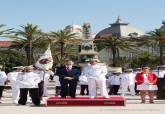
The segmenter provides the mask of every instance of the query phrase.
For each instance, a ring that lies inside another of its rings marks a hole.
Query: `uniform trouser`
[[[39,89],[38,87],[39,91],[37,92],[39,92],[39,96],[42,101],[42,97],[44,92],[44,81],[41,81],[38,85]]]
[[[0,99],[1,99],[3,94],[4,86],[0,86]]]
[[[76,94],[77,81],[75,80],[67,80],[63,79],[62,81],[61,79],[61,97],[65,98],[68,94],[69,92],[69,95],[73,98],[75,98]],[[69,86],[68,87],[68,85],[69,85]]]
[[[130,86],[129,84],[129,87],[131,95],[135,95],[135,84],[131,84]]]
[[[85,95],[85,89],[86,91],[86,95],[88,95],[89,94],[88,85],[81,85],[80,95]]]
[[[106,97],[108,97],[108,93],[106,87],[106,80],[99,80],[91,78],[88,78],[88,82],[89,94],[90,97],[96,97],[97,92],[96,91],[97,87],[95,86],[98,85],[98,88],[99,86],[101,96]]]
[[[20,98],[18,102],[18,103],[22,105],[26,105],[28,92],[29,92],[30,96],[32,98],[32,102],[35,103],[33,104],[37,106],[41,104],[40,103],[39,93],[38,90],[39,92],[38,88],[20,88]]]
[[[122,85],[122,95],[125,95],[128,90],[128,86],[129,87],[131,94],[131,95],[135,95],[135,85],[133,84],[129,85]]]
[[[20,92],[20,90],[18,86],[16,85],[12,85],[12,101],[13,103],[17,103],[19,98]]]
[[[118,93],[118,91],[120,87],[120,85],[111,85],[110,88],[109,95],[117,95]]]
[[[60,95],[61,91],[61,86],[56,86],[55,89],[55,96],[56,96]]]
[[[128,90],[128,84],[122,84],[121,87],[122,87],[121,92],[122,95],[124,96]]]

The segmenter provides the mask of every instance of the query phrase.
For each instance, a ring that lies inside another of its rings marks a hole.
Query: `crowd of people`
[[[46,70],[44,71],[39,69],[34,66],[28,66],[14,67],[14,71],[7,74],[3,71],[0,71],[0,102],[3,94],[4,87],[10,80],[12,91],[12,101],[14,104],[25,105],[28,99],[31,99],[33,104],[39,106],[43,96],[48,96],[47,86],[50,79],[55,81],[55,96],[62,98],[66,98],[68,95],[72,98],[76,98],[76,92],[78,83],[81,86],[80,95],[89,95],[89,98],[94,99],[97,95],[97,88],[99,88],[101,96],[107,99],[111,95],[120,95],[125,96],[129,90],[131,96],[140,95],[141,99],[141,104],[146,102],[145,98],[148,94],[150,103],[154,103],[154,99],[155,91],[158,90],[157,85],[156,86],[158,76],[164,76],[165,72],[165,66],[159,67],[162,68],[158,71],[151,72],[150,68],[146,67],[138,68],[134,70],[132,69],[127,69],[124,73],[118,70],[112,71],[114,72],[109,73],[106,65],[102,65],[98,64],[99,60],[95,58],[86,61],[86,65],[82,68],[78,67],[79,66],[74,66],[74,62],[70,60],[65,60],[64,66],[57,67],[54,73],[50,70]],[[0,69],[2,69],[2,66],[0,66]],[[119,88],[121,90],[119,93]],[[107,90],[109,87],[109,91]]]
[[[10,72],[6,75],[7,74],[3,71],[0,71],[0,100],[1,100],[3,93],[4,88],[8,83],[9,82],[11,83],[12,95],[12,103],[16,104],[25,105],[26,105],[27,100],[32,100],[33,104],[37,106],[40,105],[40,101],[41,101],[43,96],[48,96],[47,86],[50,75],[54,75],[55,74],[51,71],[45,71],[38,69],[34,66],[21,66],[19,67],[14,67],[14,71]],[[0,70],[2,67],[1,65]]]
[[[154,99],[155,91],[158,90],[156,83],[157,81],[157,77],[155,73],[151,72],[149,67],[142,67],[144,68],[139,68],[134,72],[133,73],[133,69],[128,69],[123,73],[117,72],[111,73],[113,74],[109,77],[108,81],[110,84],[110,90],[109,94],[112,95],[112,94],[117,95],[118,93],[119,88],[121,88],[121,95],[124,96],[128,91],[129,90],[131,95],[134,96],[140,94],[141,99],[141,103],[145,103],[146,101],[147,100],[145,98],[148,93],[149,97],[149,101],[150,103],[154,103]]]

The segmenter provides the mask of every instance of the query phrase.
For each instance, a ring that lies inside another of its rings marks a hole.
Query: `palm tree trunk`
[[[60,51],[62,52],[60,52],[61,56],[61,61],[64,55],[64,43],[62,42],[60,43],[61,47]]]
[[[112,48],[113,60],[113,65],[112,63],[113,67],[116,67],[116,48],[114,48],[113,50]]]
[[[161,49],[159,50],[160,56],[160,65],[163,65],[163,44],[161,42],[159,48]]]
[[[27,64],[30,65],[32,64],[32,60],[33,56],[32,51],[32,43],[33,42],[29,41],[29,45],[25,48],[27,60]]]
[[[30,39],[29,44],[29,64],[27,65],[31,65],[32,63],[32,41]]]
[[[120,53],[118,47],[117,50],[117,57],[119,60]]]
[[[30,65],[30,54],[29,47],[26,47],[25,49],[27,61],[27,64]]]

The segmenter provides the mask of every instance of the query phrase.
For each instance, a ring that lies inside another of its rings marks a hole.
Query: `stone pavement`
[[[155,104],[150,104],[148,103],[144,104],[140,104],[140,97],[138,96],[132,96],[128,95],[124,98],[126,98],[126,106],[122,107],[110,106],[98,106],[94,107],[90,106],[85,107],[80,106],[76,107],[45,107],[44,104],[45,103],[47,98],[45,97],[42,102],[42,106],[38,107],[36,107],[29,103],[25,106],[18,106],[11,103],[11,90],[5,90],[3,100],[2,98],[2,102],[0,105],[0,114],[112,114],[110,113],[119,114],[137,114],[135,113],[142,114],[164,114],[165,110],[165,100],[155,100]],[[48,93],[49,91],[49,96],[53,96],[54,94],[54,90],[53,83],[50,83],[49,86]]]

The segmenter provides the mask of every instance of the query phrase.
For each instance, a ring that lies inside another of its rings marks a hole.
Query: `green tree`
[[[60,47],[60,53],[61,61],[65,55],[64,50],[65,45],[70,43],[70,42],[74,40],[76,34],[74,33],[69,32],[64,30],[62,30],[55,32],[51,32],[50,35],[50,37],[52,44],[57,46],[58,44]]]
[[[11,32],[15,35],[10,36],[14,41],[13,40],[14,44],[14,46],[13,44],[10,48],[18,49],[18,50],[22,49],[26,54],[27,61],[28,65],[29,65],[33,64],[34,60],[34,49],[38,47],[43,47],[45,46],[40,44],[42,44],[44,39],[42,37],[42,33],[40,29],[39,29],[37,25],[29,24],[28,22],[28,24],[21,26],[20,25],[21,29],[22,30],[18,30]]]
[[[1,54],[0,59],[0,64],[4,65],[3,66],[3,70],[8,73],[8,72],[12,71],[12,68],[18,66],[22,66],[26,65],[26,61],[25,56],[24,56],[20,53],[16,51],[12,50],[7,50],[9,49],[5,50],[0,50],[0,56]]]
[[[120,55],[119,54],[119,50],[129,51],[127,50],[131,51],[135,50],[135,44],[131,43],[130,40],[126,39],[128,38],[123,38],[112,36],[107,36],[109,37],[102,38],[100,38],[104,40],[98,41],[100,40],[96,41],[96,44],[99,50],[103,49],[104,48],[109,48],[112,52],[112,57],[113,55],[112,60],[113,63],[112,64],[115,68],[117,64],[116,65],[117,61],[117,57],[118,59]]]
[[[159,64],[162,65],[163,65],[163,59],[165,44],[165,29],[161,29],[163,28],[159,29],[155,29],[155,30],[148,33],[149,36],[147,36],[143,38],[142,39],[140,43],[139,42],[140,45],[149,46],[155,46],[157,48],[158,46],[159,50],[158,48],[159,52],[159,57],[160,57],[159,61],[160,59]]]
[[[159,63],[159,59],[161,59],[159,57],[152,54],[148,52],[143,52],[139,54],[137,54],[132,58],[131,65],[132,68],[136,68],[146,66],[150,66],[152,68],[156,68]]]
[[[4,36],[10,34],[10,31],[13,29],[4,29],[5,25],[4,24],[0,24],[0,36]]]

